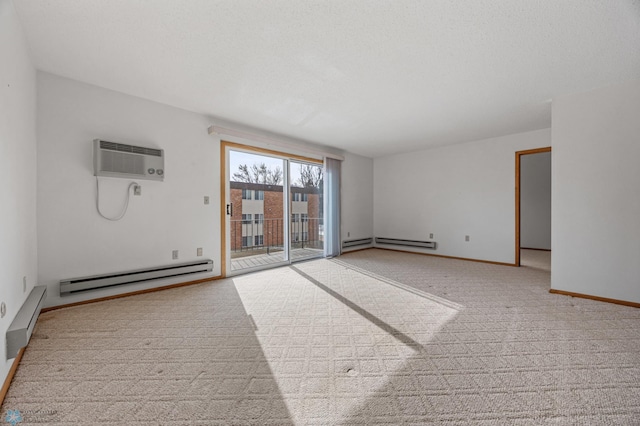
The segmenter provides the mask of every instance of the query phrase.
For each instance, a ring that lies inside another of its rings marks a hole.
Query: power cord
[[[132,187],[138,186],[138,183],[134,181],[130,183],[127,189],[127,193],[125,202],[121,214],[114,218],[107,217],[100,211],[100,207],[99,203],[100,195],[99,180],[97,175],[96,177],[96,207],[97,211],[102,218],[112,221],[118,221],[123,218],[127,211],[129,203],[130,196],[130,192]]]

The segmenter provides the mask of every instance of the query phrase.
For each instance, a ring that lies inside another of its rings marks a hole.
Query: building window
[[[308,233],[307,231],[303,231],[302,234],[302,241],[308,241]]]
[[[246,189],[242,189],[242,199],[245,200],[251,200],[251,194],[252,190]]]
[[[302,201],[303,202],[307,202],[308,200],[308,194],[304,193],[292,193],[292,200],[298,202]]]
[[[292,214],[292,222],[295,223],[299,222],[300,218],[300,214]]]
[[[262,246],[264,243],[263,239],[263,235],[257,235],[254,237],[255,243],[254,245],[258,246]]]
[[[242,214],[242,224],[245,225],[251,224],[252,218],[252,214]]]
[[[251,245],[252,237],[250,236],[243,236],[242,239],[242,246],[244,247],[248,247]]]
[[[255,224],[263,224],[264,220],[264,214],[254,214],[255,222]]]
[[[294,232],[290,235],[292,235],[292,241],[294,242],[298,242],[299,240],[299,234],[298,232]]]
[[[255,190],[254,193],[254,199],[257,200],[264,200],[264,191],[260,190]]]
[[[301,222],[305,223],[308,222],[308,214],[301,214]]]

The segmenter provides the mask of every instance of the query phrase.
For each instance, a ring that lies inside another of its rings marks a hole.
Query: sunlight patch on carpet
[[[392,381],[398,381],[398,374],[409,374],[406,365],[443,326],[454,318],[462,307],[449,301],[355,269],[329,260],[320,260],[260,273],[261,281],[250,275],[234,278],[234,283],[246,311],[256,325],[256,335],[293,419],[332,419],[336,421],[348,420],[350,413],[359,411]]]

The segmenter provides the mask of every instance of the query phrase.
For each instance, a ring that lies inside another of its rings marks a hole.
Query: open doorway
[[[542,269],[550,256],[551,246],[551,147],[535,149],[516,152],[516,219],[515,264],[519,267],[523,261],[523,254],[527,256],[527,262],[541,263]]]

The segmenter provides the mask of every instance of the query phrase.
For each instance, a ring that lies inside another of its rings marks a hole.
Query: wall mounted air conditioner
[[[123,144],[96,139],[94,142],[94,175],[98,176],[153,180],[164,181],[164,150]]]

